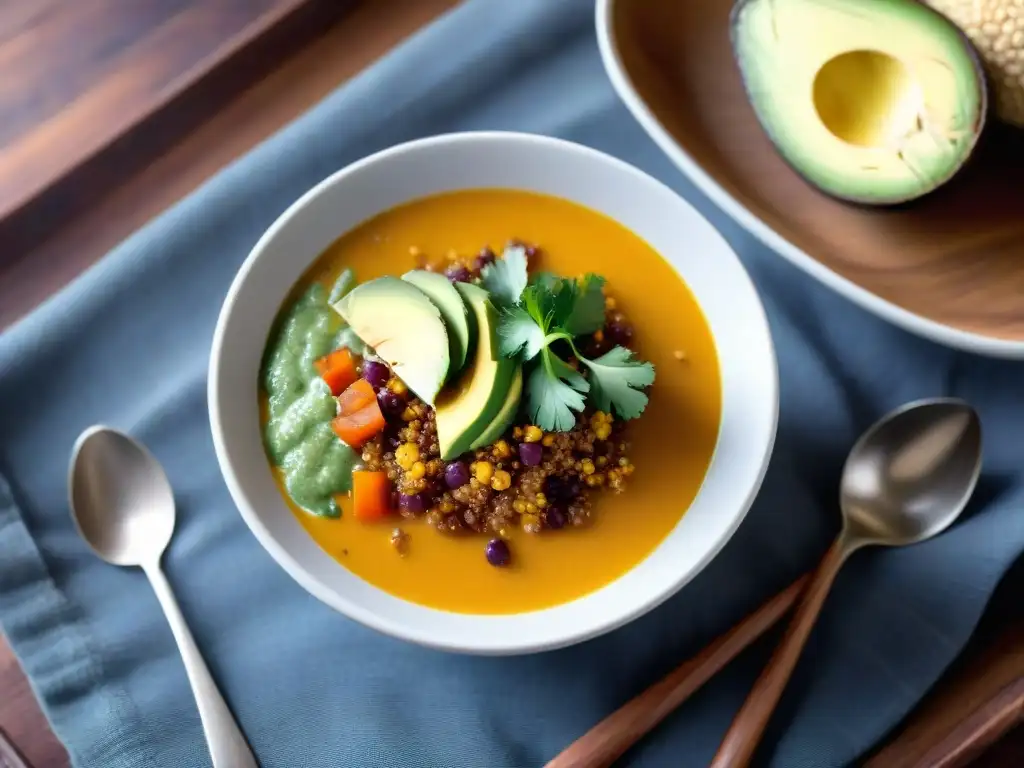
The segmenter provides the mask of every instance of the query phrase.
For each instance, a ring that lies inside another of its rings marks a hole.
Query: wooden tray
[[[154,155],[195,126],[229,94],[258,79],[281,59],[326,30],[355,0],[129,0],[3,0],[0,4],[0,59],[4,62],[5,87],[0,93],[0,221],[6,222],[40,204],[65,218],[105,187],[124,177],[125,166],[144,150]],[[87,178],[92,191],[85,195],[63,191]],[[4,236],[6,256],[23,245]]]
[[[1024,134],[992,122],[970,168],[940,191],[901,209],[870,209],[841,203],[813,189],[780,158],[758,123],[745,94],[729,41],[730,0],[598,0],[597,25],[604,63],[618,93],[644,128],[685,174],[718,205],[770,247],[824,283],[873,312],[916,333],[945,344],[995,356],[1024,358]]]

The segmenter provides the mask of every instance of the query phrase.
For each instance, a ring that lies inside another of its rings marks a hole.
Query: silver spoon
[[[72,518],[85,541],[101,559],[115,565],[141,567],[149,579],[176,639],[197,705],[214,768],[256,768],[257,762],[214,681],[189,630],[160,565],[162,555],[170,541],[175,523],[175,507],[171,487],[161,465],[143,446],[123,433],[101,426],[94,426],[81,433],[74,446],[69,467],[69,493]]]
[[[980,420],[973,408],[961,400],[944,398],[912,402],[894,411],[872,426],[854,445],[842,472],[840,499],[843,522],[841,533],[824,557],[798,605],[784,637],[729,728],[712,763],[712,768],[747,766],[795,666],[829,590],[841,566],[852,553],[867,545],[902,546],[920,542],[941,533],[960,516],[973,492],[980,474],[982,453]]]

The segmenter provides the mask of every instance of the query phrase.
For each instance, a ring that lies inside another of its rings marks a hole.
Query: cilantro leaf
[[[656,377],[652,363],[633,360],[631,350],[618,346],[592,361],[580,356],[580,361],[589,368],[591,375],[589,380],[591,385],[590,395],[596,407],[604,412],[611,412],[613,408],[622,419],[634,419],[641,415],[648,402],[648,395],[638,388],[651,385]]]
[[[538,326],[541,328],[542,332],[546,333],[551,321],[548,309],[544,306],[543,291],[536,286],[528,286],[522,293],[519,304]]]
[[[575,427],[577,414],[585,409],[588,394],[590,402],[602,411],[615,412],[623,419],[635,419],[644,411],[649,398],[642,389],[654,382],[654,368],[650,363],[634,360],[630,351],[623,347],[616,347],[595,360],[589,360],[580,355],[573,342],[574,337],[591,334],[603,326],[605,317],[604,278],[591,272],[578,280],[541,272],[529,278],[524,247],[512,246],[506,249],[504,258],[487,267],[482,273],[483,284],[500,310],[498,330],[500,353],[506,357],[519,357],[531,366],[525,383],[527,410],[534,424],[545,430],[568,431]],[[560,341],[566,341],[580,362],[590,370],[589,380],[558,356],[551,346]]]
[[[590,389],[590,385],[587,380],[577,371],[553,353],[549,352],[552,373],[581,393],[587,393]]]
[[[536,292],[537,299],[545,315],[551,313],[550,326],[562,326],[572,313],[577,301],[579,292],[576,280],[562,278],[549,272],[540,272],[533,277],[529,288]]]
[[[551,314],[553,326],[562,326],[571,315],[577,300],[577,285],[575,280],[567,279],[561,281],[549,294],[544,301]]]
[[[545,330],[531,315],[527,310],[520,306],[515,306],[510,309],[506,309],[501,312],[498,325],[499,347],[500,354],[505,357],[514,357],[521,352],[524,361],[530,360],[540,352],[545,342]]]
[[[545,431],[569,431],[575,426],[576,418],[574,411],[583,411],[585,404],[583,395],[561,379],[555,369],[555,361],[568,368],[557,356],[546,349],[541,353],[541,358],[534,367],[527,380],[528,410],[532,422]]]
[[[566,331],[574,336],[589,334],[593,333],[603,326],[605,317],[605,300],[603,292],[604,278],[589,272],[579,283],[574,282],[573,301],[570,312],[561,322]]]
[[[528,282],[526,248],[519,246],[509,246],[504,250],[503,257],[486,266],[481,273],[482,285],[491,295],[492,301],[499,307],[511,307],[518,303]]]
[[[537,286],[542,289],[548,291],[553,291],[561,280],[559,276],[551,272],[545,271],[538,271],[532,275],[529,281],[530,286]]]

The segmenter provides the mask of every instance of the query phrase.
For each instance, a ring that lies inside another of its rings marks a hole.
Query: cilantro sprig
[[[653,383],[655,376],[653,364],[634,359],[632,351],[618,345],[596,359],[585,358],[576,346],[575,339],[595,332],[604,325],[604,278],[590,273],[578,280],[541,272],[529,281],[525,249],[513,246],[506,249],[504,258],[485,268],[481,274],[482,282],[499,311],[499,351],[503,356],[520,358],[526,367],[526,405],[532,422],[544,430],[567,431],[574,427],[577,413],[584,410],[588,397],[595,407],[625,419],[636,419],[645,409],[648,399],[643,389]],[[568,361],[557,350],[559,344],[573,354]],[[588,372],[586,377],[571,364],[573,359]]]

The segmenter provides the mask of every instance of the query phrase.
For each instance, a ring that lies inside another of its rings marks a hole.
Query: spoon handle
[[[258,768],[258,764],[226,703],[220,693],[209,671],[181,612],[171,587],[160,566],[156,564],[144,568],[164,612],[176,640],[197,705],[214,768]]]
[[[793,671],[834,579],[849,552],[844,540],[841,536],[829,549],[811,578],[782,639],[729,728],[709,768],[743,768],[749,764],[772,713]]]
[[[728,663],[778,621],[794,605],[809,577],[803,576],[719,637],[660,681],[654,684],[607,717],[546,764],[545,768],[603,768],[609,766],[637,741],[651,730]]]

